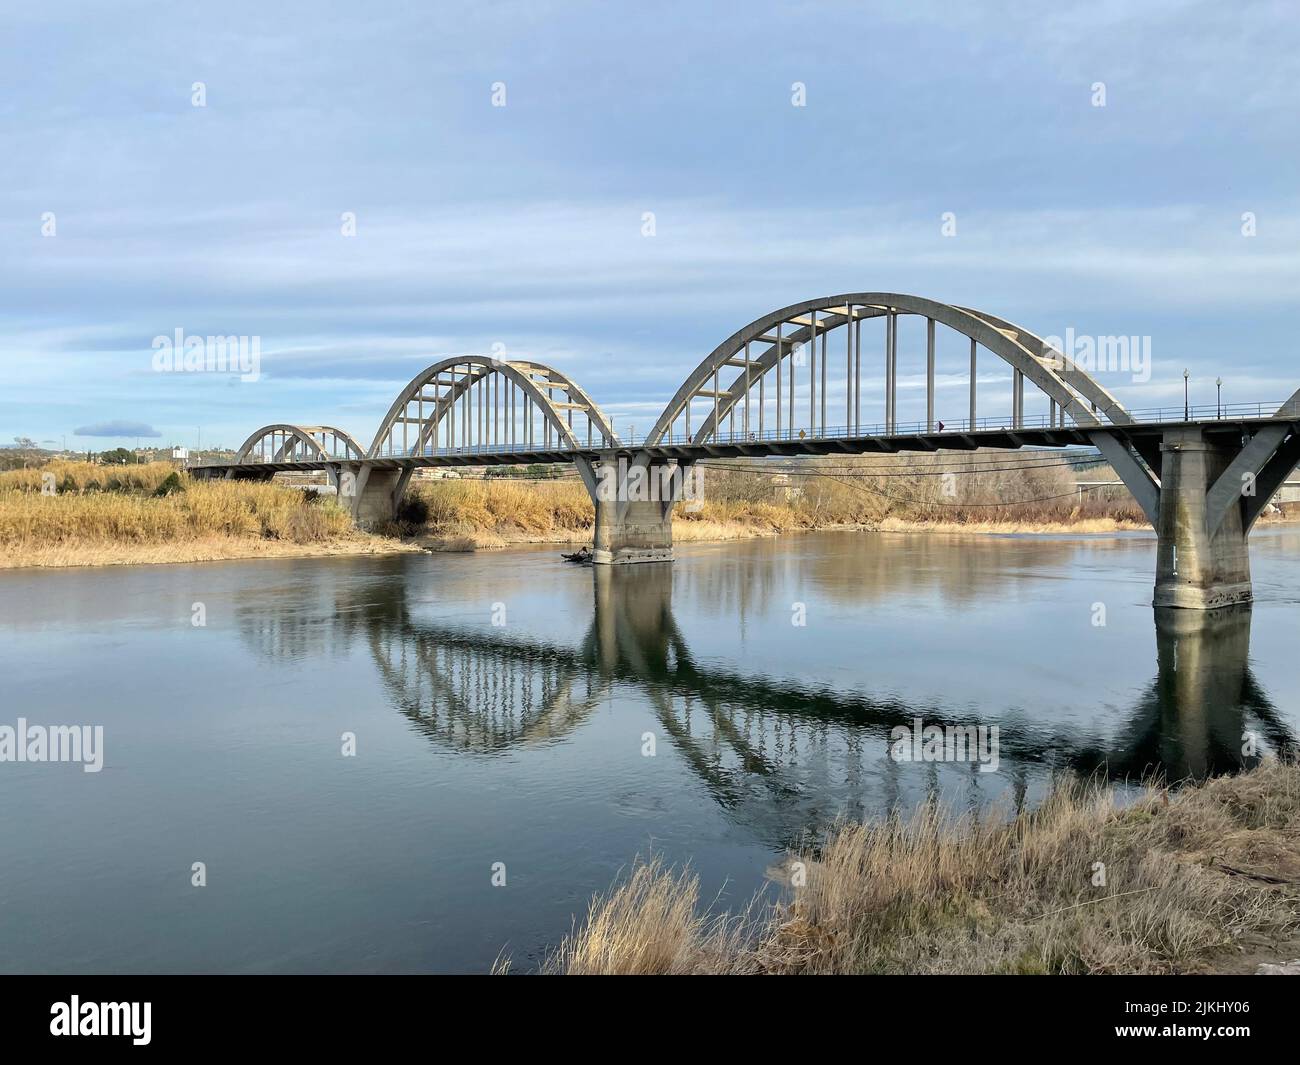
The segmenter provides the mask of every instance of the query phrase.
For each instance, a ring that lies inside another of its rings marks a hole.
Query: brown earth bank
[[[422,549],[418,544],[389,538],[357,534],[324,542],[300,543],[214,535],[178,542],[158,544],[69,544],[31,548],[18,555],[0,555],[0,569],[172,564],[261,559],[276,559],[420,553]]]
[[[1062,784],[1038,807],[1009,818],[1003,810],[964,816],[927,804],[908,817],[839,825],[773,870],[782,898],[759,898],[741,915],[710,914],[700,903],[698,879],[655,860],[638,861],[619,883],[593,901],[585,918],[547,958],[542,971],[554,974],[852,974],[856,973],[1147,974],[1240,973],[1300,956],[1300,766],[1273,760],[1241,774],[1175,788],[1151,785],[1134,802],[1112,787],[1074,780]]]

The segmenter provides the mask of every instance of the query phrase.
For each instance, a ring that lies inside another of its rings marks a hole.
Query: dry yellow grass
[[[182,491],[159,499],[153,496],[174,472],[168,463],[106,468],[85,463],[55,462],[41,468],[0,473],[0,566],[100,564],[127,561],[174,561],[268,555],[265,542],[289,543],[329,551],[402,549],[395,537],[417,535],[421,546],[438,550],[466,551],[523,542],[577,543],[590,540],[594,511],[583,485],[576,480],[450,479],[414,485],[405,519],[380,539],[355,533],[345,512],[328,500],[311,503],[278,485],[241,482],[192,482],[181,474]],[[788,495],[765,476],[712,469],[706,471],[704,503],[693,511],[679,506],[674,515],[674,537],[680,542],[728,540],[802,530],[856,528],[966,532],[1102,532],[1146,527],[1132,506],[1079,504],[1068,498],[1037,506],[967,510],[942,506],[936,478],[793,479]],[[969,496],[1001,492],[1014,499],[1067,487],[1068,476],[1060,469],[1002,474],[973,474],[962,490]],[[51,474],[59,493],[53,497],[40,494],[44,475]]]
[[[442,480],[413,486],[412,494],[427,507],[427,528],[430,533],[450,536],[474,533],[541,535],[589,531],[594,519],[594,508],[583,485],[576,481],[525,481],[504,478],[479,480]]]
[[[90,463],[57,460],[40,467],[0,472],[0,492],[7,490],[22,492],[40,493],[46,474],[51,474],[60,493],[87,491],[121,492],[151,494],[176,470],[171,464],[163,463],[117,466],[103,466]]]
[[[547,972],[666,973],[1180,973],[1231,965],[1232,947],[1259,939],[1280,943],[1300,933],[1300,766],[1271,762],[1253,771],[1173,792],[1159,787],[1122,809],[1112,789],[1073,784],[1060,787],[1038,809],[1016,817],[952,818],[934,806],[924,806],[909,818],[838,826],[821,844],[800,857],[807,878],[788,901],[730,922],[699,915],[697,883],[654,862],[638,866],[625,882],[595,901],[585,923],[560,945],[545,968]],[[1098,862],[1105,865],[1105,884],[1096,884]]]
[[[942,478],[934,476],[835,475],[822,477],[793,477],[784,485],[773,485],[770,474],[705,468],[703,502],[693,510],[678,506],[674,514],[674,536],[678,541],[721,540],[806,530],[838,528],[923,529],[985,533],[1026,532],[1105,532],[1148,527],[1134,503],[1126,498],[1113,501],[1077,500],[1072,472],[1062,466],[993,471],[998,455],[971,460],[990,469],[961,474],[952,485],[952,498]],[[590,536],[594,512],[585,490],[578,480],[536,481],[503,479],[442,480],[418,485],[414,493],[428,510],[426,532],[442,546],[453,544],[465,549],[525,541],[571,542]],[[942,461],[939,471],[967,458],[912,456],[841,457],[821,464],[834,471],[861,464],[867,472],[897,467],[914,473]],[[989,509],[981,503],[999,499],[1040,501]]]
[[[577,975],[683,975],[706,971],[710,965],[725,966],[744,949],[745,918],[709,917],[699,913],[699,882],[692,873],[666,870],[657,858],[635,866],[627,880],[606,896],[594,899],[583,930],[567,938],[547,964],[547,973]]]
[[[332,502],[307,503],[300,494],[272,484],[215,482],[191,484],[184,492],[161,498],[110,493],[45,495],[0,489],[0,544],[19,549],[61,543],[161,543],[211,535],[241,536],[311,543],[351,533],[350,515]]]
[[[303,494],[274,484],[241,482],[193,482],[181,475],[177,491],[163,496],[154,495],[174,472],[167,464],[109,468],[87,464],[55,463],[46,469],[13,471],[0,476],[0,566],[101,564],[130,561],[177,561],[297,553],[308,547],[335,552],[342,545],[365,551],[369,539],[356,534],[349,514],[331,500],[308,501]],[[51,472],[60,491],[54,495],[41,494],[42,474]],[[268,544],[293,545],[277,552],[267,549]]]

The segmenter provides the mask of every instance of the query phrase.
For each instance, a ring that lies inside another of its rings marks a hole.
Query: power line
[[[998,463],[1009,463],[1011,467],[1018,468],[1040,465],[1057,465],[1100,464],[1106,461],[1099,452],[1075,455],[1063,455],[1041,451],[986,456],[986,460],[974,461],[975,456],[939,461],[925,465],[924,469],[935,469],[951,466],[959,469],[986,468]],[[700,464],[711,464],[717,468],[759,471],[778,468],[784,470],[806,468],[824,471],[843,470],[852,472],[895,471],[900,468],[898,463],[867,465],[860,464],[844,465],[830,465],[818,464],[815,459],[762,460],[757,462],[735,462],[719,459],[702,459]]]
[[[780,473],[797,477],[830,477],[841,476],[876,479],[930,477],[977,473],[1015,472],[1036,469],[1077,469],[1079,464],[1071,462],[1019,463],[1007,466],[994,466],[987,464],[973,466],[967,465],[948,470],[941,465],[900,471],[897,467],[878,467],[874,469],[888,469],[892,472],[872,472],[874,468],[856,467],[817,467],[798,469],[789,466],[776,468],[742,467],[704,462],[699,462],[700,467],[721,471],[753,474]]]
[[[957,509],[972,508],[1011,507],[1075,496],[1077,490],[1021,500],[990,502],[954,502],[948,503],[931,500],[920,500],[896,496],[864,486],[842,481],[845,486],[857,491],[898,502],[919,506],[933,506]]]

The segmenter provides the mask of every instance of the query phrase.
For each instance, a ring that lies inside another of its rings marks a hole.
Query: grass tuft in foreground
[[[1300,766],[1272,761],[1253,771],[1178,790],[1154,788],[1133,804],[1120,809],[1114,789],[1076,783],[1062,785],[1038,808],[1015,817],[952,817],[930,804],[908,817],[839,826],[805,856],[806,883],[784,904],[755,906],[739,919],[700,915],[697,880],[654,861],[637,865],[623,882],[593,902],[586,921],[555,950],[544,971],[577,974],[759,973],[782,974],[899,973],[1027,973],[1060,974],[1173,973],[1203,971],[1241,944],[1286,941],[1300,934]]]
[[[593,899],[584,928],[568,937],[547,963],[546,973],[577,975],[631,975],[654,974],[677,975],[730,970],[734,959],[742,957],[747,930],[745,917],[707,916],[699,912],[699,881],[692,873],[667,870],[657,858],[636,865],[626,880],[607,895]]]

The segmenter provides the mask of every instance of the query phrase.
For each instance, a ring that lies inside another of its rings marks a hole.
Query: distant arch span
[[[539,446],[554,440],[557,446],[570,449],[614,447],[621,444],[611,422],[587,392],[564,373],[542,363],[524,360],[506,361],[480,354],[449,357],[422,370],[401,392],[385,416],[368,453],[371,458],[394,454],[417,455],[441,442],[446,447]]]
[[[254,460],[255,455],[272,462],[279,462],[347,459],[359,461],[365,457],[365,451],[357,440],[349,433],[331,426],[300,426],[283,423],[277,423],[260,428],[248,437],[240,447],[236,461],[240,463]]]

